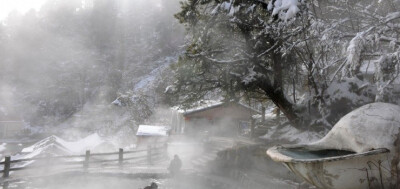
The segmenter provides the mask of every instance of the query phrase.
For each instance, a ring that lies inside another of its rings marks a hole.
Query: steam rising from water
[[[176,56],[176,52],[183,39],[182,28],[172,16],[179,8],[178,1],[142,0],[119,0],[115,1],[109,0],[61,0],[59,1],[46,1],[40,9],[32,10],[23,14],[16,12],[11,13],[0,26],[0,101],[0,114],[15,115],[25,121],[26,125],[33,127],[37,126],[55,134],[64,133],[65,129],[69,132],[65,137],[76,138],[82,137],[93,132],[99,132],[105,135],[118,132],[127,133],[121,129],[128,131],[133,124],[129,117],[125,115],[126,109],[110,107],[110,103],[117,97],[119,92],[123,93],[133,89],[143,76],[163,64],[163,57]],[[145,93],[153,99],[159,99],[159,94],[156,90],[158,86],[145,86],[155,90]],[[153,85],[166,85],[159,82]]]
[[[117,98],[119,93],[130,91],[135,94],[140,92],[134,90],[141,80],[156,77],[145,77],[154,69],[163,68],[164,72],[160,71],[160,76],[168,75],[168,66],[164,66],[170,57],[176,57],[183,40],[182,28],[172,16],[179,8],[178,0],[96,0],[92,2],[88,0],[48,0],[39,11],[32,10],[22,14],[13,11],[0,27],[0,115],[15,115],[25,122],[28,128],[33,132],[37,130],[44,131],[48,134],[55,134],[66,139],[75,140],[96,132],[103,137],[116,143],[118,147],[125,147],[135,142],[135,128],[139,123],[133,119],[128,107],[121,107],[110,104]],[[198,136],[198,140],[180,139],[178,135],[176,140],[170,142],[168,156],[179,155],[183,161],[183,176],[172,179],[168,178],[166,169],[169,162],[157,165],[157,175],[140,179],[134,174],[118,174],[120,170],[113,169],[103,174],[85,173],[67,169],[61,169],[62,173],[52,173],[53,170],[41,168],[12,173],[39,176],[11,183],[10,188],[72,188],[98,189],[105,188],[142,188],[154,181],[159,183],[160,187],[173,189],[184,188],[219,188],[207,177],[197,177],[191,161],[210,152],[205,153],[201,142],[204,136]],[[164,77],[157,82],[146,82],[145,88],[155,90],[147,91],[140,91],[141,95],[149,97],[153,116],[142,122],[146,124],[163,125],[170,125],[170,110],[166,107],[155,107],[163,102],[159,95],[163,92],[169,77]],[[206,129],[210,133],[218,133],[227,126],[235,134],[237,126],[233,124],[231,119],[228,118]],[[141,171],[134,166],[121,172]],[[144,167],[145,170],[154,171],[153,167]],[[80,164],[77,169],[82,169]]]

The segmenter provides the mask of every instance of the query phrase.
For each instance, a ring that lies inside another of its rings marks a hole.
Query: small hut
[[[139,125],[136,135],[137,137],[137,145],[140,146],[151,144],[151,145],[156,144],[166,143],[168,139],[170,128],[166,126],[162,126],[144,125]]]

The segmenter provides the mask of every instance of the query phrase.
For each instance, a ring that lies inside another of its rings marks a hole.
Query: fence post
[[[6,156],[5,159],[3,174],[3,178],[5,178],[9,177],[9,173],[11,164],[11,158],[10,156]]]
[[[151,152],[152,153],[151,145],[148,145],[147,148],[147,159],[149,166],[152,162],[152,159],[151,154],[152,156]]]
[[[89,166],[89,160],[90,154],[90,150],[87,150],[86,152],[84,164],[84,169],[87,170]]]
[[[252,118],[251,120],[250,127],[250,138],[254,138],[255,136],[255,119]]]
[[[119,164],[119,167],[122,168],[123,166],[123,149],[121,148],[119,148],[119,162],[118,160]]]

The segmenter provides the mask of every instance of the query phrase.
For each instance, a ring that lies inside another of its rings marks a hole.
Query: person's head
[[[151,183],[151,188],[153,189],[157,189],[158,187],[158,185],[154,182]]]
[[[175,159],[178,159],[179,157],[176,153],[174,156]]]

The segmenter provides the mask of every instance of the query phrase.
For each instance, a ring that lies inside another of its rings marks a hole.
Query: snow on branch
[[[346,59],[346,63],[351,73],[357,73],[361,66],[361,53],[364,47],[366,41],[364,37],[365,32],[360,32],[362,33],[358,33],[350,42],[346,52],[347,55]]]
[[[286,21],[296,16],[296,15],[300,10],[298,7],[299,3],[298,0],[275,0],[275,2],[272,1],[274,0],[270,0],[268,6],[268,10],[272,10],[272,15],[278,15],[280,19]]]
[[[252,82],[256,80],[256,76],[258,75],[254,70],[254,66],[250,68],[248,68],[248,74],[243,78],[242,82],[246,85],[247,85]]]
[[[234,63],[238,63],[246,60],[249,60],[245,58],[233,60],[219,60],[205,56],[203,57],[205,58],[209,61],[210,61],[214,63],[225,64]]]
[[[393,13],[389,13],[385,18],[385,22],[387,23],[393,21],[391,20],[399,19],[400,17],[400,12],[391,12]]]

